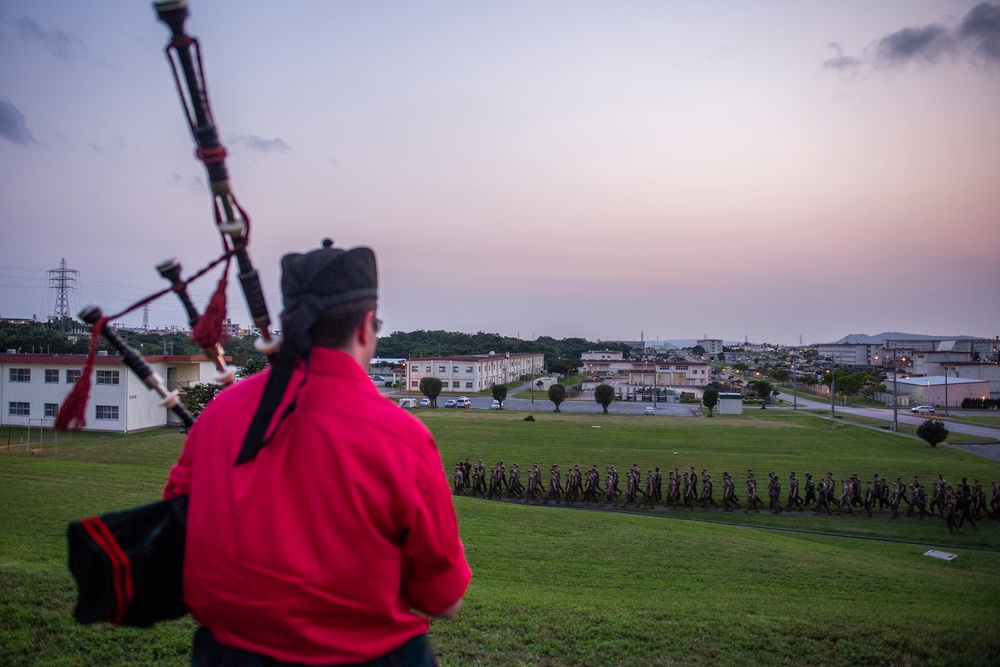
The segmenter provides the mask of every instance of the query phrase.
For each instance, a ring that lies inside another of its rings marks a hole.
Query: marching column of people
[[[727,470],[722,473],[722,505],[715,501],[712,476],[706,469],[681,472],[679,468],[668,471],[664,496],[662,475],[659,466],[644,473],[636,462],[627,470],[624,491],[619,487],[619,476],[615,465],[605,466],[603,481],[598,465],[594,464],[584,472],[576,463],[566,473],[565,484],[558,464],[550,465],[548,485],[543,493],[539,462],[533,463],[525,485],[521,482],[518,464],[513,461],[508,469],[501,459],[487,471],[481,458],[475,465],[467,458],[454,466],[453,494],[497,500],[519,500],[523,502],[603,504],[652,508],[659,506],[692,510],[698,505],[704,510],[711,508],[726,511],[742,508],[744,512],[759,512],[764,503],[757,493],[757,481],[752,469],[747,468],[745,505],[740,505],[733,476]],[[906,516],[943,518],[950,532],[960,532],[967,521],[974,529],[983,517],[1000,519],[1000,482],[992,480],[988,501],[983,485],[977,478],[970,484],[966,476],[954,487],[940,474],[929,493],[916,474],[908,486],[899,475],[894,483],[874,472],[871,480],[862,481],[858,472],[840,481],[840,492],[832,471],[816,481],[811,473],[805,472],[804,497],[800,494],[800,481],[795,472],[790,472],[787,496],[782,500],[781,478],[772,470],[768,475],[768,508],[774,515],[796,510],[832,514],[834,505],[838,514],[859,515],[858,507],[869,517],[888,508],[892,518],[900,518],[900,504],[906,502]]]

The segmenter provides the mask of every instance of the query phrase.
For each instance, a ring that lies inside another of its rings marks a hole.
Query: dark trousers
[[[288,663],[254,652],[231,647],[218,642],[207,628],[199,627],[195,633],[193,643],[191,661],[191,667],[308,667],[303,663]],[[409,640],[396,649],[382,656],[363,663],[349,663],[358,667],[438,667],[426,633]],[[322,667],[334,667],[348,663],[331,663]]]

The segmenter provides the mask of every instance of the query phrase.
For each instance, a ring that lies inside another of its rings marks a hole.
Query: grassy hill
[[[950,536],[942,520],[814,516],[811,512],[774,515],[656,509],[628,513],[455,498],[463,539],[475,575],[462,611],[454,621],[434,623],[432,634],[442,665],[776,665],[821,664],[976,665],[1000,664],[1000,523],[985,520],[978,530]],[[184,665],[193,624],[188,618],[145,631],[75,626],[71,616],[76,591],[65,565],[65,525],[71,519],[154,500],[182,444],[182,436],[164,430],[125,436],[79,434],[60,437],[57,455],[48,444],[40,457],[15,446],[0,457],[0,665]],[[460,459],[517,462],[525,472],[531,463],[591,466],[706,468],[718,479],[725,468],[735,475],[740,493],[747,466],[763,478],[770,469],[780,474],[787,490],[787,472],[833,473],[838,480],[853,473],[933,480],[940,472],[953,482],[965,476],[987,482],[1000,476],[998,463],[887,433],[779,411],[703,419],[536,413],[536,422],[523,422],[524,413],[428,410],[417,412],[437,436],[447,471]],[[931,547],[959,554],[953,563],[922,556]]]

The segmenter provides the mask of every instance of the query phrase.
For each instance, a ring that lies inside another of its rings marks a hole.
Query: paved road
[[[944,420],[953,434],[966,434],[995,439],[999,444],[971,445],[947,444],[951,447],[1000,461],[1000,429],[983,426],[954,422],[939,414],[933,417]],[[504,403],[504,409],[529,412],[552,412],[554,407],[544,392],[535,390],[532,403],[531,389],[527,383],[521,387],[510,391],[509,397]],[[875,408],[837,406],[835,414],[852,414],[883,420],[888,424],[893,423],[893,411],[889,408]],[[601,407],[590,398],[577,400],[567,400],[560,405],[561,413],[602,413]],[[662,416],[684,416],[691,417],[697,414],[696,406],[689,404],[656,403],[655,414]],[[646,407],[651,407],[653,403],[614,401],[609,408],[609,414],[628,414],[643,415]],[[798,396],[797,403],[799,408],[829,412],[831,403]],[[907,409],[900,409],[898,413],[898,423],[916,426],[926,420],[927,415],[915,415]],[[492,398],[472,395],[470,399],[473,409],[490,409]],[[793,404],[793,395],[783,391],[779,397],[789,403]],[[792,410],[792,406],[768,409]],[[439,405],[443,406],[445,399],[439,399]]]
[[[952,435],[951,440],[961,440],[960,434],[992,438],[996,441],[1000,441],[1000,429],[983,426],[955,422],[940,414],[933,415],[933,417],[944,421]],[[942,445],[993,460],[1000,461],[1000,443],[967,444],[958,442],[946,442]],[[875,408],[836,406],[834,414],[853,414],[886,421],[887,425],[893,423],[894,416],[892,408]],[[907,409],[899,409],[897,418],[899,423],[917,426],[927,419],[928,415],[915,415]],[[807,399],[800,396],[797,400],[800,408],[825,410],[828,414],[830,408],[830,402]],[[793,401],[793,395],[782,392],[779,397],[789,402]]]

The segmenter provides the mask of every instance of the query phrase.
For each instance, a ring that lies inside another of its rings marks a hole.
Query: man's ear
[[[368,311],[355,332],[355,337],[358,343],[363,346],[367,346],[372,342],[372,338],[378,336],[374,331],[372,319],[376,316],[374,311]]]

